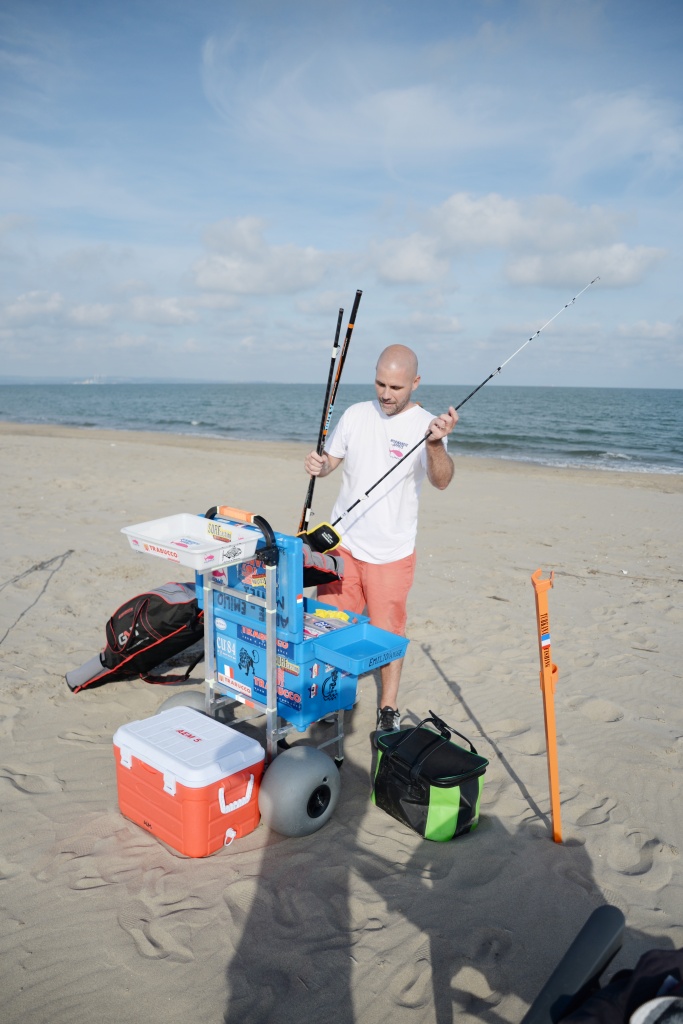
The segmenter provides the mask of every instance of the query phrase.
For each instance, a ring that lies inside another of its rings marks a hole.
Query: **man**
[[[435,418],[411,399],[420,382],[416,353],[402,345],[391,345],[382,352],[377,363],[375,381],[376,401],[359,403],[347,409],[328,440],[322,457],[312,450],[305,459],[305,471],[312,476],[326,476],[344,462],[341,489],[331,515],[334,521],[425,435],[430,435],[424,443],[342,521],[343,544],[338,550],[344,556],[345,572],[342,581],[318,587],[319,600],[359,614],[367,607],[372,625],[405,636],[407,595],[413,582],[419,494],[425,475],[438,490],[448,487],[455,468],[446,448],[446,438],[459,419],[454,408]],[[403,659],[382,666],[377,731],[399,730],[398,693]]]

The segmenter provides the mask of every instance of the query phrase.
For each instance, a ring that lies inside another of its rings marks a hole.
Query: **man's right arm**
[[[304,464],[307,475],[314,477],[325,477],[335,470],[343,460],[340,458],[324,453],[322,456],[318,455],[317,451],[313,450],[306,456]]]

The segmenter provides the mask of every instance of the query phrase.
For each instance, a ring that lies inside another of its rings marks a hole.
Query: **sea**
[[[558,467],[578,467],[604,471],[683,474],[683,390],[507,386],[493,382],[468,398],[475,385],[421,385],[415,397],[435,415],[466,400],[459,413],[460,422],[448,442],[451,453],[458,456],[502,459]],[[325,387],[311,384],[251,383],[92,383],[0,384],[0,421],[117,430],[164,432],[177,435],[239,440],[290,441],[316,446],[320,429]],[[332,427],[349,404],[374,398],[373,385],[340,385],[333,412]]]

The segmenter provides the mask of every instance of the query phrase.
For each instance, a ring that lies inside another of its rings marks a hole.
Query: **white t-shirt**
[[[338,518],[425,435],[433,415],[416,405],[394,416],[387,416],[376,401],[355,404],[345,411],[326,444],[325,451],[330,455],[344,460],[341,489],[332,512],[332,521]],[[424,443],[365,498],[338,525],[344,546],[359,560],[380,564],[395,561],[411,554],[415,547],[420,489],[425,478],[427,461]]]

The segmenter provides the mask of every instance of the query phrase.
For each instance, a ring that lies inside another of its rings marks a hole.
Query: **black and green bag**
[[[488,761],[479,754],[468,739],[452,728],[430,710],[430,717],[423,720],[418,726],[378,735],[378,755],[372,797],[375,804],[425,838],[437,841],[447,841],[470,831],[477,826],[480,800]],[[450,741],[453,732],[469,745],[469,751]]]

